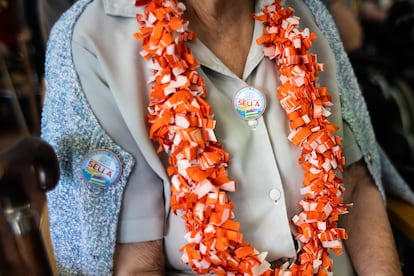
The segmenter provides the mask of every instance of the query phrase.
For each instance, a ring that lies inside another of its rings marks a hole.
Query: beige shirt
[[[267,251],[269,262],[283,257],[295,258],[296,252],[292,234],[290,218],[299,211],[298,203],[301,198],[299,190],[302,185],[303,173],[298,163],[299,151],[287,139],[289,129],[285,114],[276,98],[276,90],[280,83],[275,63],[264,57],[262,49],[253,39],[242,79],[238,78],[199,41],[189,45],[201,65],[198,71],[206,82],[208,93],[207,99],[213,110],[217,122],[216,135],[231,158],[229,175],[237,181],[237,192],[230,195],[234,203],[236,220],[240,222],[245,241],[250,242],[260,251]],[[73,44],[73,55],[82,85],[93,110],[103,127],[116,142],[135,156],[137,165],[130,178],[125,192],[118,237],[118,242],[136,242],[164,238],[168,265],[179,272],[170,275],[182,275],[189,268],[181,263],[179,249],[184,243],[184,223],[179,217],[169,212],[169,193],[168,180],[161,160],[148,138],[145,120],[149,86],[146,81],[151,74],[146,62],[139,55],[139,41],[135,41],[131,35],[139,28],[134,18],[136,11],[128,0],[115,1],[95,1],[88,6],[77,24]],[[335,74],[335,63],[331,50],[313,22],[313,17],[303,1],[291,0],[286,3],[294,6],[303,26],[308,27],[318,35],[311,52],[318,54],[318,60],[326,65],[326,71],[320,74],[320,84],[328,88],[333,97],[334,106],[330,120],[342,128],[337,134],[343,138],[347,165],[360,159],[361,154],[351,132],[341,119],[340,102]],[[266,96],[267,107],[256,128],[251,127],[237,116],[232,106],[234,92],[246,86],[258,87]],[[339,273],[334,275],[352,275],[346,254],[335,265]],[[255,21],[254,38],[258,37],[263,31],[261,23]],[[120,31],[110,34],[105,33],[105,24],[111,25],[111,29]],[[265,1],[256,1],[257,12]],[[128,5],[132,6],[128,9],[122,9]]]

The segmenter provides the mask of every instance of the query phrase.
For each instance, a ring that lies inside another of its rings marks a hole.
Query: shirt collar
[[[143,13],[146,6],[136,7],[133,0],[103,0],[104,8],[106,14],[114,16],[126,17],[135,18],[137,13]],[[263,53],[262,46],[257,45],[254,43],[251,48],[249,54],[244,74],[244,77],[248,76],[251,72],[263,58]],[[221,68],[223,71],[223,67],[220,61],[219,61],[212,55],[199,55],[198,58],[199,58],[198,62],[202,65],[215,69]],[[202,53],[208,50],[201,42],[197,41],[189,45],[195,53],[200,52]],[[262,8],[265,5],[271,4],[274,0],[256,0],[255,9],[258,13]],[[263,26],[257,22],[255,22],[255,27],[254,34],[257,38],[263,31]],[[232,74],[229,70],[228,74]],[[286,1],[282,0],[282,3]]]
[[[132,0],[103,0],[104,10],[106,14],[114,16],[129,17],[135,17],[137,13],[143,13],[145,8],[144,6],[140,7],[136,7],[134,1]]]

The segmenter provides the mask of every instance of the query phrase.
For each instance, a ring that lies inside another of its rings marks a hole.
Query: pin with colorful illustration
[[[122,170],[121,163],[119,159],[116,154],[108,150],[102,149],[98,149],[90,152],[85,155],[82,161],[81,165],[81,169],[82,175],[85,181],[90,185],[94,187],[104,188],[109,186],[115,183],[119,179]]]
[[[255,87],[248,86],[239,90],[234,94],[233,99],[233,106],[236,113],[241,119],[246,120],[249,126],[253,128],[257,127],[258,120],[264,112],[266,107],[266,99],[264,94],[260,90]]]

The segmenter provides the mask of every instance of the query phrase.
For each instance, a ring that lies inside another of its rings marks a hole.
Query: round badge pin
[[[108,150],[102,149],[98,149],[87,153],[84,157],[81,164],[81,169],[82,175],[85,181],[89,184],[94,187],[104,188],[109,186],[115,183],[119,179],[122,170],[121,163],[119,159],[116,154]]]
[[[243,88],[242,88],[235,93],[233,97],[233,107],[236,113],[241,119],[249,121],[256,120],[261,117],[266,107],[266,99],[264,95],[260,90],[255,87],[248,86]]]

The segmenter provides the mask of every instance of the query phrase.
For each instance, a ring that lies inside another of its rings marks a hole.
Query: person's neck
[[[189,29],[195,32],[199,40],[201,41],[233,72],[240,77],[242,77],[245,63],[252,39],[254,21],[251,15],[254,11],[254,0],[243,1],[237,0],[184,0],[187,9],[184,16],[189,20]]]
[[[187,7],[186,16],[189,20],[191,25],[200,25],[208,28],[236,23],[242,21],[254,11],[254,0],[247,1],[233,0],[183,0]]]

